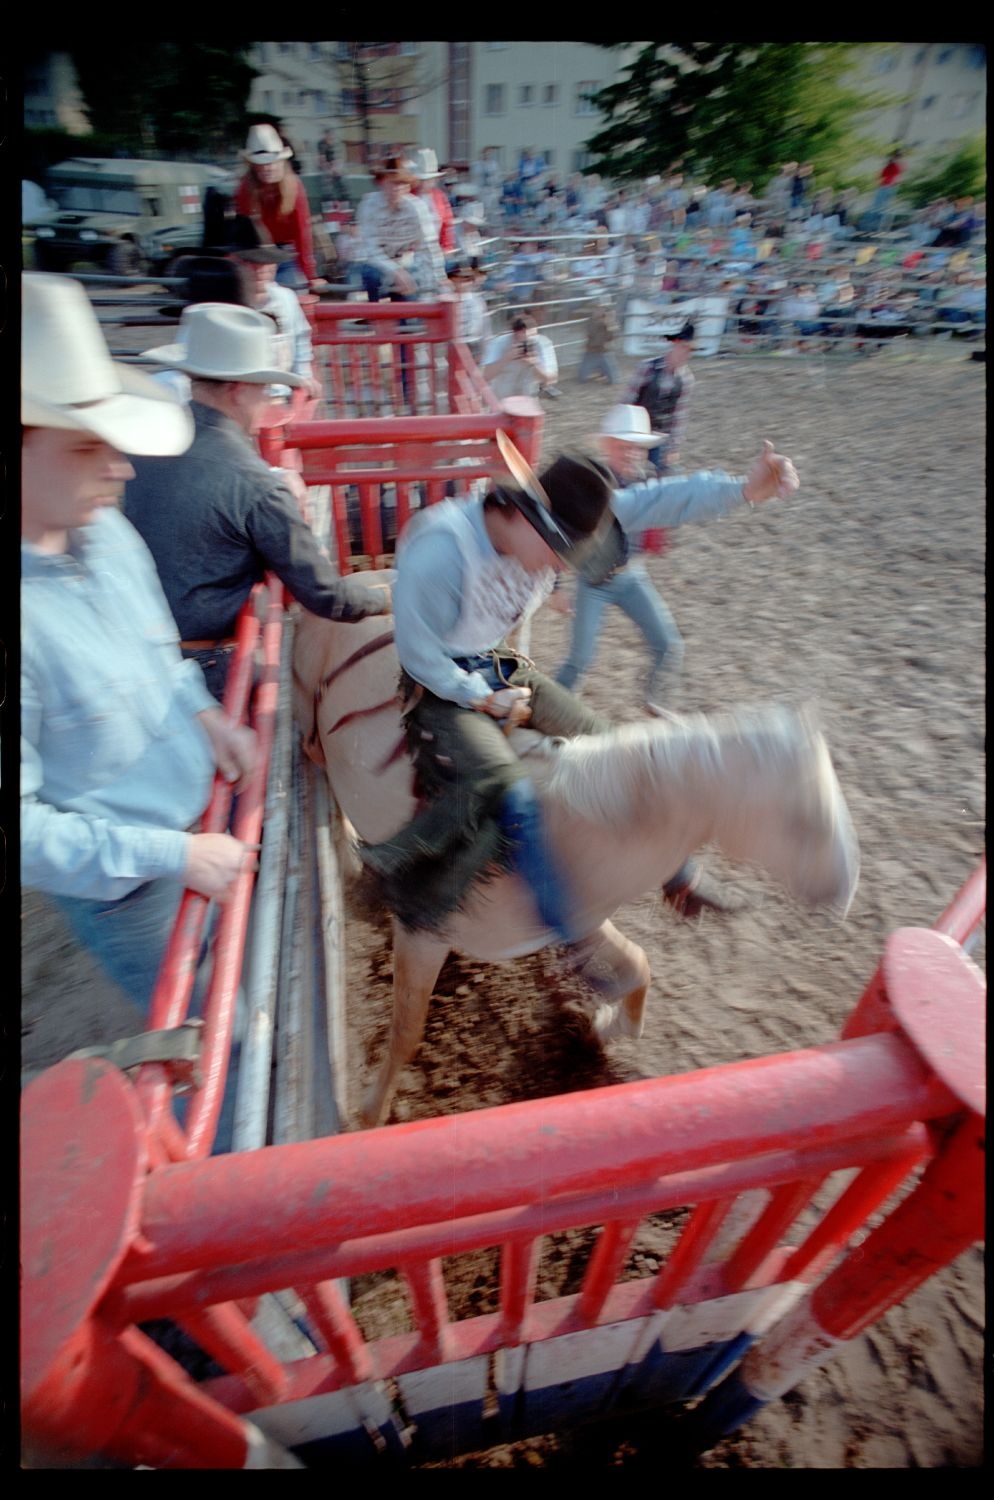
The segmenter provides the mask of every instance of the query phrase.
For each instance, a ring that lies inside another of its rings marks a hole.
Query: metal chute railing
[[[212,976],[203,1004],[203,1037],[200,1064],[201,1081],[189,1097],[185,1127],[181,1129],[169,1114],[172,1088],[167,1068],[150,1062],[139,1070],[136,1087],[153,1139],[161,1125],[167,1152],[171,1158],[207,1155],[213,1143],[225,1086],[253,879],[251,870],[240,874],[230,897],[220,911],[212,944]],[[227,832],[251,844],[260,843],[266,785],[275,726],[281,639],[284,617],[282,584],[270,575],[264,585],[258,585],[238,616],[235,651],[224,698],[224,712],[236,723],[247,723],[252,698],[251,722],[258,735],[258,761],[231,819],[233,791],[219,773],[201,823],[201,832]],[[209,903],[207,898],[187,889],[183,896],[150,1005],[149,1031],[177,1028],[186,1020],[195,983]],[[252,685],[257,647],[261,649],[262,671],[253,696]]]
[[[428,1460],[638,1407],[699,1404],[681,1437],[703,1448],[897,1302],[982,1236],[983,977],[949,934],[908,928],[887,941],[871,1029],[864,1023],[828,1045],[615,1087],[138,1171],[146,1133],[130,1082],[103,1061],[61,1063],[25,1091],[26,1168],[34,1190],[25,1203],[25,1427],[35,1440],[162,1466],[245,1466],[262,1431],[283,1463],[287,1447],[306,1461],[373,1461],[386,1450]],[[372,1271],[396,1270],[409,1298],[413,1331],[366,1340],[333,1278]],[[277,1360],[244,1319],[257,1296],[292,1286],[308,1312],[317,1354]],[[535,1269],[542,1240],[561,1229],[601,1226],[578,1292],[536,1301]],[[496,1245],[502,1260],[494,1311],[454,1318],[448,1308],[442,1259]],[[135,1332],[136,1323],[167,1316],[190,1328],[229,1373],[194,1385]],[[646,1216],[687,1204],[693,1210],[657,1273],[627,1279],[628,1253]],[[731,1245],[715,1254],[731,1200],[762,1187],[769,1206]],[[940,921],[966,936],[982,917],[982,869]],[[101,1226],[73,1267],[56,1253],[83,1201]],[[839,1188],[835,1173],[847,1178],[807,1229],[802,1219],[819,1189]],[[121,1159],[113,1176],[97,1166],[116,1151]]]

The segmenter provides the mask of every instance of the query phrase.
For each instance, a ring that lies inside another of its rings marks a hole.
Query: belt
[[[196,640],[180,642],[181,649],[198,651],[233,647],[237,643],[234,637],[217,640]]]

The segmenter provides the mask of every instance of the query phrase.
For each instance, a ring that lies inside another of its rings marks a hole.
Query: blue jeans
[[[585,352],[582,357],[576,379],[581,383],[585,383],[593,374],[602,373],[610,384],[616,383],[618,378],[618,372],[616,364],[612,356],[606,352],[597,353],[593,352]]]
[[[161,878],[143,884],[121,899],[104,901],[62,896],[50,897],[65,918],[75,937],[146,1019],[159,972],[183,892],[183,885],[177,880]],[[229,1150],[234,1117],[235,1087],[245,1013],[244,995],[239,988],[226,1087],[213,1150],[215,1155]],[[212,967],[208,960],[208,944],[218,909],[215,904],[208,912],[197,975],[188,1015],[200,1015]],[[174,1105],[181,1124],[186,1116],[186,1101],[181,1096]]]
[[[592,586],[578,579],[574,608],[573,631],[568,657],[555,675],[555,681],[571,690],[595,659],[603,611],[610,604],[617,606],[640,630],[650,650],[651,664],[645,688],[645,698],[651,698],[657,692],[664,673],[668,675],[679,670],[683,656],[683,641],[672,615],[641,566],[623,568],[603,585]]]
[[[309,282],[302,272],[296,258],[283,262],[278,266],[275,279],[278,283],[297,291],[308,290]]]
[[[384,291],[386,279],[385,273],[374,263],[361,262],[356,269],[370,303],[377,302],[384,297],[393,301],[402,301],[413,300],[397,292]],[[406,401],[413,404],[412,389],[412,360],[411,345],[400,345],[400,370],[402,391]],[[405,322],[400,327],[407,326]]]
[[[180,881],[163,878],[145,883],[121,899],[105,901],[54,895],[51,900],[63,914],[80,944],[89,951],[107,974],[143,1013],[147,1013],[165,950],[182,894]]]

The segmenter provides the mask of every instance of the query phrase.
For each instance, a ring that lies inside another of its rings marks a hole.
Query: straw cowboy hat
[[[87,431],[125,454],[166,456],[182,453],[189,447],[195,433],[189,410],[142,372],[112,361],[102,332],[83,286],[70,278],[48,274],[27,273],[22,277],[22,365],[21,420],[23,426]]]
[[[397,180],[412,185],[419,180],[407,161],[396,156],[388,156],[380,163],[370,168],[373,179],[378,182],[388,178]]]
[[[167,368],[176,369],[194,378],[255,384],[278,384],[303,388],[307,383],[301,376],[275,368],[272,339],[276,330],[272,319],[254,309],[225,303],[201,303],[186,308],[180,321],[180,342],[147,352],[143,357]]]
[[[250,163],[260,165],[270,164],[289,159],[292,154],[292,148],[285,145],[274,125],[263,123],[250,126],[245,149],[240,154]]]
[[[649,415],[646,409],[640,406],[619,404],[611,408],[604,417],[599,435],[650,449],[666,441],[663,435],[651,431]]]
[[[429,148],[423,148],[413,152],[409,163],[411,171],[422,181],[441,177],[442,173],[439,169],[436,152]]]
[[[538,477],[504,431],[497,430],[497,442],[502,457],[517,485],[496,487],[498,495],[520,511],[548,545],[559,556],[591,582],[603,581],[625,561],[626,553],[623,534],[610,510],[611,480],[608,471],[595,461],[582,456],[561,455]]]

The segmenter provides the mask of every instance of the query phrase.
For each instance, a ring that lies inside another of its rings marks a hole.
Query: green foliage
[[[123,137],[115,134],[93,133],[82,136],[61,129],[51,128],[37,129],[27,128],[23,136],[22,176],[43,185],[46,173],[53,166],[69,158],[82,156],[105,157],[131,154]]]
[[[245,107],[255,70],[246,59],[251,42],[238,40],[222,45],[200,42],[151,42],[146,39],[108,42],[106,38],[72,44],[70,50],[94,130],[120,138],[130,154],[147,157],[193,156],[202,159],[227,154],[244,136]]]
[[[919,209],[941,198],[978,197],[984,194],[986,178],[986,137],[980,135],[963,141],[954,151],[943,157],[933,157],[928,165],[916,172],[908,175],[898,186],[899,194],[910,201],[912,208]]]
[[[592,165],[609,177],[625,179],[666,172],[677,162],[685,172],[712,184],[728,176],[761,190],[784,161],[812,162],[819,185],[843,184],[848,163],[866,155],[868,143],[857,134],[863,116],[888,100],[847,87],[843,77],[856,63],[854,43],[713,43],[675,42],[645,44],[619,80],[592,96],[608,122],[585,143],[598,159]]]

